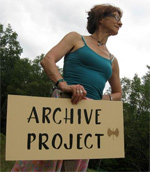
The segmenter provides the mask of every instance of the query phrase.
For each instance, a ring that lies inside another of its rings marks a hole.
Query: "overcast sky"
[[[119,32],[117,36],[110,37],[107,43],[107,47],[113,55],[114,54],[117,58],[119,63],[120,69],[120,77],[127,77],[132,79],[135,74],[138,74],[141,78],[147,71],[146,65],[150,65],[150,7],[150,0],[0,0],[0,23],[6,27],[9,22],[12,27],[13,31],[16,31],[18,35],[18,40],[23,50],[22,58],[26,57],[32,60],[37,56],[41,55],[42,53],[45,54],[65,36],[68,32],[75,31],[83,35],[89,35],[86,29],[87,15],[87,11],[91,9],[94,5],[104,3],[109,3],[116,6],[120,7],[123,11],[123,15],[122,19],[123,25]],[[63,62],[62,60],[56,64],[60,66],[58,67],[63,67]]]

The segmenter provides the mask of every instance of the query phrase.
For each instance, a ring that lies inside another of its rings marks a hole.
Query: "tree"
[[[12,31],[10,24],[9,23],[5,31],[3,28],[3,26],[4,25],[0,24],[0,53],[1,63],[0,67],[1,73],[1,111],[2,119],[7,119],[2,117],[6,116],[3,114],[6,114],[6,106],[7,102],[8,86],[10,85],[11,81],[11,75],[13,71],[14,67],[16,63],[20,58],[21,52],[22,54],[22,49],[18,41],[17,40],[17,33]]]
[[[122,101],[123,99],[124,119],[124,124],[125,144],[125,158],[123,159],[117,159],[95,160],[91,160],[90,163],[90,167],[96,169],[101,168],[107,171],[145,171],[145,172],[149,170],[149,125],[150,103],[150,66],[147,66],[148,70],[148,72],[141,78],[137,76],[139,75],[135,75],[133,79],[131,80],[126,77],[122,78],[121,81],[122,88],[123,92]]]
[[[10,24],[8,24],[8,26],[4,32],[3,26],[4,25],[0,24],[0,49],[1,67],[0,65],[1,73],[1,80],[3,81],[1,84],[1,96],[2,100],[1,101],[2,105],[4,104],[6,100],[6,96],[8,92],[7,91],[7,87],[10,83],[12,71],[13,71],[15,63],[20,59],[21,54],[23,50],[20,45],[18,41],[17,40],[17,33],[12,31]]]
[[[141,78],[139,78],[136,74],[133,79],[130,83],[130,91],[127,96],[128,96],[128,101],[124,101],[124,108],[125,128],[125,133],[126,153],[127,159],[130,166],[134,169],[144,171],[148,170],[148,162],[149,156],[148,152],[149,146],[149,116],[150,108],[149,110],[150,105],[149,96],[149,88],[150,78],[149,71],[146,75]]]
[[[39,56],[38,56],[32,61],[27,58],[21,58],[21,54],[23,50],[17,40],[17,33],[12,31],[10,24],[9,24],[5,31],[3,28],[3,25],[0,25],[0,31],[1,35],[0,40],[0,47],[1,67],[0,65],[1,71],[1,110],[2,132],[5,133],[6,131],[6,116],[7,102],[7,98],[8,94],[22,95],[33,96],[38,96],[49,97],[50,95],[50,91],[53,85],[52,81],[49,80],[45,73],[40,64],[41,59],[44,57],[44,53]]]
[[[50,97],[50,90],[52,89],[53,85],[52,81],[48,78],[45,72],[42,67],[41,68],[40,61],[43,59],[44,55],[45,54],[41,54],[41,55],[36,57],[31,63],[31,71],[29,76],[30,76],[28,84],[25,85],[27,86],[25,90],[26,90],[26,95],[33,96],[39,96],[46,97]]]

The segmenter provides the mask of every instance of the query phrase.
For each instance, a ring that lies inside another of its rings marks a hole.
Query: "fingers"
[[[68,92],[72,92],[72,96],[71,101],[73,104],[77,104],[78,102],[84,98],[85,98],[85,97],[87,93],[83,86],[78,84],[79,85],[66,85],[63,89],[63,91]]]
[[[76,85],[72,86],[72,99],[71,100],[73,104],[76,104],[85,97],[87,93],[83,86],[81,85]]]

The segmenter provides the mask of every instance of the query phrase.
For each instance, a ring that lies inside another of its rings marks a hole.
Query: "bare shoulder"
[[[77,32],[73,31],[71,32],[70,32],[65,36],[72,37],[78,37],[78,38],[82,36]]]
[[[116,57],[114,55],[114,58],[112,64],[114,65],[118,65],[118,61]]]
[[[81,39],[81,35],[78,33],[74,31],[73,32],[69,32],[69,33],[65,35],[63,39],[64,39],[70,42],[71,40],[71,42],[75,42]]]
[[[112,66],[118,63],[118,61],[116,57],[117,56],[112,55],[114,54],[109,53],[110,55],[110,59],[112,63]]]
[[[119,66],[117,58],[114,56],[112,63],[112,70],[115,71],[119,71]]]
[[[118,61],[116,57],[114,55],[114,58],[112,64],[118,64]]]

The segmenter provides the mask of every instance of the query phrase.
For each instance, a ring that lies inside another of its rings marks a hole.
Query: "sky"
[[[123,26],[119,31],[118,35],[110,37],[107,43],[107,47],[112,54],[118,59],[120,70],[120,78],[126,77],[132,79],[136,73],[141,77],[148,71],[146,65],[150,65],[150,7],[150,0],[82,0],[16,0],[0,0],[0,23],[4,25],[4,29],[10,22],[13,31],[17,32],[18,36],[18,40],[20,44],[23,49],[22,58],[28,58],[32,60],[36,57],[42,54],[45,54],[63,38],[66,34],[70,32],[75,31],[83,35],[91,35],[86,31],[87,17],[87,13],[94,5],[106,3],[122,8],[123,14],[122,20]],[[62,68],[63,66],[63,59],[56,64]]]

